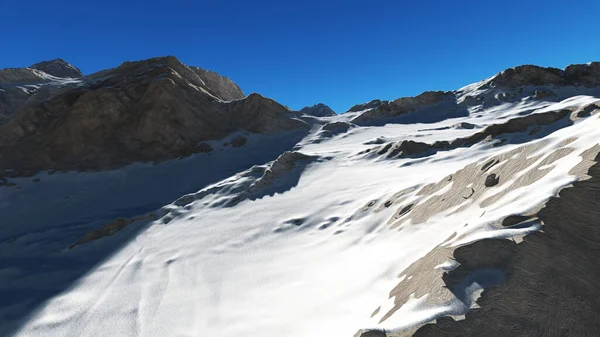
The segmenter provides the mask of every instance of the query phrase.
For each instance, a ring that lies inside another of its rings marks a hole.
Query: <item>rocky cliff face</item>
[[[42,102],[35,101],[24,105],[16,115],[0,128],[0,169],[25,175],[48,169],[69,170],[99,170],[118,167],[135,162],[160,161],[208,150],[200,142],[220,138],[238,129],[256,133],[268,133],[301,128],[306,124],[294,118],[292,111],[272,100],[253,94],[242,100],[228,102],[223,100],[243,95],[237,86],[226,85],[226,80],[212,80],[217,77],[213,75],[203,78],[197,74],[203,71],[193,70],[172,57],[162,57],[136,62],[127,62],[116,68],[85,78],[81,83],[64,87],[55,94]],[[209,83],[216,83],[216,87],[209,87]]]
[[[213,93],[219,98],[226,101],[233,100],[237,100],[246,97],[238,85],[228,78],[220,75],[218,73],[207,70],[200,68],[191,66],[190,68],[199,76],[208,88],[211,88]]]

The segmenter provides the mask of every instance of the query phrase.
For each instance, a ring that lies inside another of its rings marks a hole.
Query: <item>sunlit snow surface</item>
[[[544,142],[536,154],[544,156],[561,147],[574,148],[573,152],[551,164],[552,171],[533,184],[514,190],[492,205],[482,208],[477,201],[457,214],[432,214],[428,222],[392,229],[388,221],[400,205],[375,210],[362,208],[371,200],[383,200],[408,187],[416,187],[412,195],[423,185],[436,182],[473,162],[482,162],[491,156],[517,148],[523,144],[510,144],[498,147],[483,143],[471,147],[439,152],[426,158],[387,160],[359,157],[357,153],[373,146],[365,143],[382,136],[387,142],[410,139],[428,143],[468,136],[490,124],[502,122],[525,111],[532,113],[585,106],[599,99],[588,96],[580,96],[558,103],[540,102],[502,105],[480,113],[481,117],[463,117],[432,124],[391,124],[381,127],[360,127],[318,143],[312,141],[317,132],[310,133],[295,149],[301,153],[327,159],[308,164],[296,183],[277,193],[254,200],[244,200],[232,207],[214,206],[223,191],[208,195],[187,205],[166,207],[170,214],[145,226],[106,260],[95,266],[68,289],[51,299],[23,323],[17,336],[220,336],[224,337],[255,336],[352,336],[359,328],[404,328],[445,315],[462,315],[470,304],[458,301],[433,304],[414,298],[383,323],[379,320],[394,304],[388,293],[399,283],[402,270],[438,246],[455,246],[488,237],[509,237],[540,229],[540,224],[518,229],[495,229],[488,226],[491,221],[535,207],[575,180],[568,172],[581,161],[580,153],[596,144],[600,138],[600,122],[597,114],[533,142]],[[119,239],[119,234],[70,249],[63,247],[54,254],[76,254],[83,256],[98,247]],[[30,226],[36,230],[53,224],[40,217],[28,215],[29,223],[20,223],[21,229]],[[61,176],[78,176],[89,189],[102,186],[103,181],[84,174],[67,173]],[[9,273],[0,269],[0,280],[9,280],[15,288],[22,276],[17,269]],[[18,211],[8,211],[15,196],[1,193],[0,202],[8,216],[15,216]],[[95,198],[83,196],[77,214],[106,206],[84,202]],[[466,130],[445,127],[467,121],[482,128]],[[57,172],[45,188],[59,188],[64,181]],[[134,195],[120,201],[123,208],[136,204]],[[233,176],[225,182],[236,186],[241,175]],[[28,184],[27,193],[35,194],[36,185]],[[452,269],[452,262],[436,266],[441,269]],[[23,231],[8,224],[8,230],[18,234]],[[54,212],[60,212],[62,203],[54,202]],[[16,240],[10,250],[26,244]],[[157,171],[167,175],[168,170],[159,165]],[[566,146],[564,141],[572,137],[578,138]],[[468,292],[478,292],[476,283]],[[350,119],[350,115],[332,118]],[[379,314],[370,316],[380,306]]]

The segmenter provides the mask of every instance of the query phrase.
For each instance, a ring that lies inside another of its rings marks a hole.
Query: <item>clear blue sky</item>
[[[0,68],[27,66],[38,61],[60,57],[80,68],[86,74],[117,65],[127,60],[135,60],[164,55],[174,55],[183,62],[216,71],[231,78],[241,86],[245,93],[258,92],[295,109],[323,101],[339,112],[347,110],[351,105],[376,98],[387,99],[414,95],[427,90],[451,90],[487,77],[508,67],[526,63],[557,67],[600,60],[600,1],[526,1],[444,1],[325,1],[229,1],[225,0],[203,1],[153,0],[143,1],[0,0],[1,36]]]

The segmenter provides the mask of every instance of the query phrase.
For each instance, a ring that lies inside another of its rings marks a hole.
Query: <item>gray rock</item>
[[[362,111],[368,109],[377,108],[380,106],[389,102],[384,100],[375,99],[366,103],[360,104],[355,105],[348,110],[349,112],[353,112]]]
[[[215,95],[221,99],[226,101],[242,99],[245,95],[239,86],[230,79],[215,72],[200,68],[192,66],[188,67],[195,72],[205,84]]]
[[[63,60],[59,58],[49,61],[45,61],[31,65],[29,68],[34,69],[40,70],[50,75],[63,78],[79,78],[83,76],[83,73],[77,68]]]
[[[337,114],[330,107],[322,103],[318,103],[318,104],[312,106],[308,106],[300,110],[300,113],[309,115],[317,117],[325,117],[334,116]]]
[[[352,120],[352,122],[360,125],[362,123],[373,119],[394,117],[425,107],[431,106],[441,102],[448,98],[453,98],[454,94],[450,92],[436,91],[427,91],[415,97],[403,97],[390,102],[386,102],[381,104],[375,108],[366,111]]]
[[[496,176],[498,175],[492,173],[487,176],[484,185],[487,187],[492,187],[498,184],[499,182],[499,176]]]

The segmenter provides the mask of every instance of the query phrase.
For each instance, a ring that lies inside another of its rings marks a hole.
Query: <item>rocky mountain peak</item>
[[[0,169],[14,169],[26,176],[45,169],[74,170],[100,170],[117,168],[135,162],[162,161],[207,150],[207,146],[199,146],[200,142],[219,139],[239,130],[261,134],[306,128],[306,124],[294,118],[289,109],[273,100],[254,93],[244,99],[243,93],[232,81],[203,70],[195,71],[171,56],[132,62],[126,62],[115,68],[87,76],[75,85],[60,83],[55,86],[51,80],[42,86],[44,100],[31,99],[26,95],[6,108],[13,116],[0,126]],[[23,152],[24,147],[36,150]],[[15,87],[16,92],[25,92]],[[0,113],[5,109],[0,105]],[[0,91],[0,103],[3,96]]]
[[[168,77],[172,70],[195,86],[202,88],[205,92],[218,99],[224,101],[230,101],[244,98],[245,95],[237,84],[230,79],[215,72],[193,66],[188,66],[184,64],[174,56],[162,56],[139,61],[130,61],[124,62],[112,72],[121,73],[137,74],[144,73],[161,73]]]
[[[63,78],[78,78],[83,77],[83,73],[76,67],[63,60],[63,59],[58,58],[56,59],[47,61],[43,61],[32,65],[28,68],[40,70],[50,75]]]
[[[575,64],[567,66],[564,70],[551,67],[543,67],[532,65],[523,65],[507,69],[492,77],[487,83],[491,87],[513,88],[523,86],[532,86],[553,85],[557,86],[582,85],[588,87],[600,85],[600,62],[593,62],[586,64]]]
[[[562,85],[566,83],[562,70],[550,67],[546,68],[533,65],[523,65],[504,70],[496,75],[488,82],[491,87],[506,87],[510,88],[529,85],[542,85],[551,84]]]
[[[334,116],[336,115],[335,111],[328,106],[322,103],[319,103],[312,106],[307,106],[300,110],[301,113],[317,117],[325,117]]]

